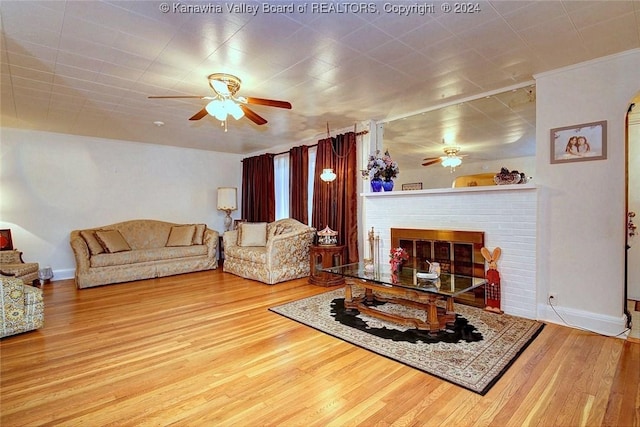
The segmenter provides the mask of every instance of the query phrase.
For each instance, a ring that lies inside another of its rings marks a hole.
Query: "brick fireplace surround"
[[[485,246],[491,250],[498,246],[502,248],[502,256],[498,262],[502,291],[502,308],[506,313],[532,319],[537,319],[536,289],[537,285],[536,266],[537,189],[534,184],[500,186],[384,192],[362,194],[363,230],[369,230],[373,227],[381,242],[381,252],[385,261],[391,247],[391,228],[484,231]],[[366,232],[361,240],[366,242]]]

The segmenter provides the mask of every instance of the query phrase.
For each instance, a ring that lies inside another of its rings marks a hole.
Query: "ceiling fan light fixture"
[[[448,156],[443,159],[441,163],[443,167],[449,167],[454,168],[460,165],[462,162],[461,158],[456,156]]]
[[[215,73],[208,76],[209,85],[218,95],[223,96],[234,96],[239,89],[241,84],[241,80],[236,76],[224,73]]]
[[[207,104],[205,108],[208,114],[212,116],[221,121],[226,120],[227,113],[226,112],[223,101],[216,99]]]
[[[224,102],[224,106],[227,113],[234,117],[234,119],[238,120],[242,118],[244,116],[244,112],[237,103],[230,99],[226,99]]]

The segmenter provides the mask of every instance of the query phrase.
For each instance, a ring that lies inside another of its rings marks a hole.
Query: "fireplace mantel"
[[[410,196],[417,196],[433,194],[439,194],[452,193],[450,194],[473,192],[484,192],[507,191],[536,190],[537,186],[531,182],[526,184],[501,185],[489,186],[473,186],[467,187],[445,188],[401,191],[403,190],[387,192],[369,192],[361,193],[361,196],[368,197],[387,197]]]

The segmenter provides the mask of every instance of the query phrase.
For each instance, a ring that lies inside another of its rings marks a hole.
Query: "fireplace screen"
[[[428,270],[429,267],[427,261],[440,263],[441,271],[470,276],[484,277],[485,265],[480,249],[484,246],[484,232],[412,229],[399,229],[391,228],[392,247],[402,247],[410,254],[409,264],[419,270]]]

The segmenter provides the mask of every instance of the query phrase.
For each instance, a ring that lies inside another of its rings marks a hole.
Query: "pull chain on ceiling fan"
[[[208,76],[209,85],[214,92],[216,96],[149,96],[150,99],[204,99],[211,100],[205,107],[188,119],[192,121],[199,120],[210,114],[221,122],[227,132],[227,119],[229,115],[238,120],[245,116],[258,125],[264,125],[268,121],[249,108],[247,104],[268,106],[287,109],[293,108],[289,102],[260,98],[236,96],[241,86],[241,81],[238,77],[224,73],[215,73]]]

